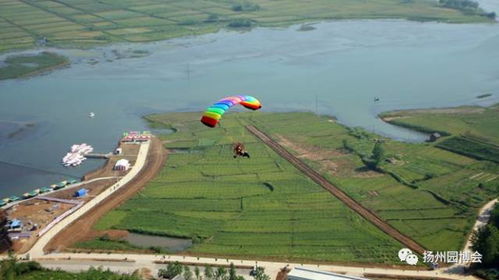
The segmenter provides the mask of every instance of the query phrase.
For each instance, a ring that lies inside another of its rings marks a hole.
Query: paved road
[[[296,157],[283,147],[266,134],[255,127],[256,126],[249,125],[245,127],[253,134],[282,157],[287,160],[299,170],[325,189],[331,193],[346,205],[353,210],[380,229],[410,249],[421,254],[425,251],[424,247],[409,237],[400,232],[387,223],[380,217],[373,212],[363,206],[331,183],[301,160]]]
[[[415,277],[430,277],[444,279],[479,279],[472,276],[466,276],[459,274],[455,274],[444,269],[431,271],[425,270],[408,270],[398,269],[361,267],[330,265],[313,265],[296,263],[276,262],[261,261],[234,259],[219,259],[200,257],[177,256],[169,255],[164,256],[158,255],[132,254],[83,254],[61,253],[57,253],[36,257],[35,260],[48,267],[69,269],[73,271],[84,270],[90,266],[103,265],[113,271],[117,272],[128,273],[136,269],[145,267],[150,269],[156,274],[158,269],[167,265],[156,262],[169,261],[178,261],[185,264],[202,266],[209,264],[213,266],[222,265],[226,266],[232,263],[237,266],[251,266],[256,265],[264,267],[266,272],[274,279],[281,268],[287,265],[291,267],[304,267],[313,268],[340,273],[345,273],[349,275],[361,276],[365,274],[370,274]]]

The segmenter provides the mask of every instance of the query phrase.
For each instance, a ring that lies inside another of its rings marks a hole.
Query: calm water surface
[[[453,106],[467,104],[488,105],[499,101],[499,26],[493,24],[457,25],[390,20],[386,21],[343,21],[315,24],[316,31],[298,32],[296,26],[284,29],[258,29],[244,33],[222,31],[216,34],[145,44],[123,44],[89,50],[55,50],[70,57],[74,63],[71,67],[31,79],[0,81],[0,191],[0,197],[17,194],[73,176],[79,176],[99,166],[103,161],[88,161],[79,167],[70,169],[59,166],[59,161],[71,144],[85,142],[93,145],[97,152],[111,151],[123,130],[141,130],[147,127],[139,116],[154,112],[202,110],[221,96],[240,93],[255,95],[263,102],[265,111],[282,111],[305,110],[334,115],[344,124],[363,127],[399,140],[420,141],[425,136],[382,123],[376,116],[379,112],[396,109]],[[11,133],[25,123],[35,124],[10,137]],[[149,55],[138,58],[130,58],[136,50],[147,51]],[[481,99],[475,97],[484,93],[493,93],[492,97]],[[95,112],[96,118],[88,118],[88,112]],[[381,101],[374,103],[373,97],[379,97]]]

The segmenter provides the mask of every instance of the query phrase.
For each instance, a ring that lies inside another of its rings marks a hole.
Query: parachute
[[[257,110],[262,107],[260,103],[255,97],[249,96],[238,95],[234,96],[225,97],[206,109],[200,121],[204,124],[209,127],[215,127],[220,120],[222,116],[228,109],[237,104],[240,104],[246,108],[253,110]]]

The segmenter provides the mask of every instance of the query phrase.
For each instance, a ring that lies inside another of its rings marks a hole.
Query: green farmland
[[[42,0],[0,0],[0,52],[15,49],[23,49],[35,47],[41,38],[46,38],[48,46],[69,47],[87,47],[115,42],[143,42],[161,40],[177,37],[214,32],[225,27],[284,26],[299,23],[324,20],[349,19],[403,18],[411,20],[453,22],[459,23],[470,22],[493,22],[478,10],[464,13],[458,10],[438,6],[434,1],[420,0],[390,0],[368,1],[333,0],[312,0],[307,2],[288,0],[275,1],[259,0],[246,1],[232,0],[98,0],[62,0],[58,1]]]
[[[401,245],[357,215],[327,192],[307,178],[246,131],[241,124],[246,118],[237,114],[230,114],[225,117],[221,128],[210,129],[199,123],[199,112],[149,116],[158,125],[160,121],[179,130],[174,134],[163,136],[167,146],[172,151],[162,172],[142,191],[117,209],[112,211],[97,223],[96,229],[122,229],[142,233],[192,238],[195,243],[187,252],[195,254],[232,256],[254,258],[258,257],[301,260],[394,263],[394,254]],[[234,141],[243,141],[251,155],[251,159],[232,159],[232,145]],[[99,243],[98,248],[110,248]],[[87,249],[92,242],[85,244]]]
[[[436,142],[436,146],[451,151],[475,158],[499,163],[499,121],[499,103],[488,108],[476,107],[464,107],[444,109],[414,110],[389,112],[380,116],[393,124],[426,132],[438,131],[443,135],[449,137],[444,137]]]
[[[299,156],[309,161],[310,165],[321,171],[329,180],[365,206],[371,209],[402,232],[410,236],[430,250],[455,250],[460,249],[474,221],[477,209],[498,194],[499,178],[494,176],[499,170],[499,166],[491,162],[480,162],[468,157],[437,148],[429,144],[409,144],[382,138],[359,129],[349,129],[337,124],[329,118],[317,116],[307,113],[260,115],[251,119],[260,128],[265,130]],[[382,141],[385,152],[385,159],[380,166],[381,172],[368,171],[361,159],[370,155],[376,141]],[[481,172],[481,176],[472,177]],[[287,141],[294,144],[286,145]]]
[[[244,125],[250,123],[269,133],[284,146],[315,168],[352,197],[377,213],[402,232],[410,236],[430,250],[457,250],[461,248],[476,216],[477,208],[497,195],[498,177],[491,179],[490,174],[498,174],[499,167],[493,162],[482,162],[426,144],[407,144],[380,138],[358,129],[350,129],[336,123],[330,118],[309,113],[266,113],[257,112],[225,115],[221,127],[210,129],[199,123],[199,113],[174,113],[148,116],[154,127],[174,128],[175,133],[162,136],[166,146],[172,151],[162,172],[141,192],[123,205],[107,214],[95,227],[100,230],[121,229],[142,233],[192,238],[196,244],[187,251],[195,254],[331,261],[394,263],[393,253],[400,245],[344,206],[330,194],[308,179],[245,130]],[[369,154],[375,141],[383,140],[387,159],[395,159],[381,163],[382,172],[367,171],[361,159],[362,154]],[[244,142],[252,159],[232,159],[231,143],[236,141]],[[470,177],[481,172],[490,176]]]

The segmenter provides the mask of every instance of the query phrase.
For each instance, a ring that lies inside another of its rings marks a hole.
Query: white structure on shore
[[[129,169],[130,168],[130,164],[128,160],[126,159],[122,159],[118,160],[113,168],[115,170],[125,171]]]
[[[287,276],[288,280],[368,280],[370,279],[353,276],[346,275],[335,273],[324,271],[312,269],[300,267],[295,267],[289,272]]]

